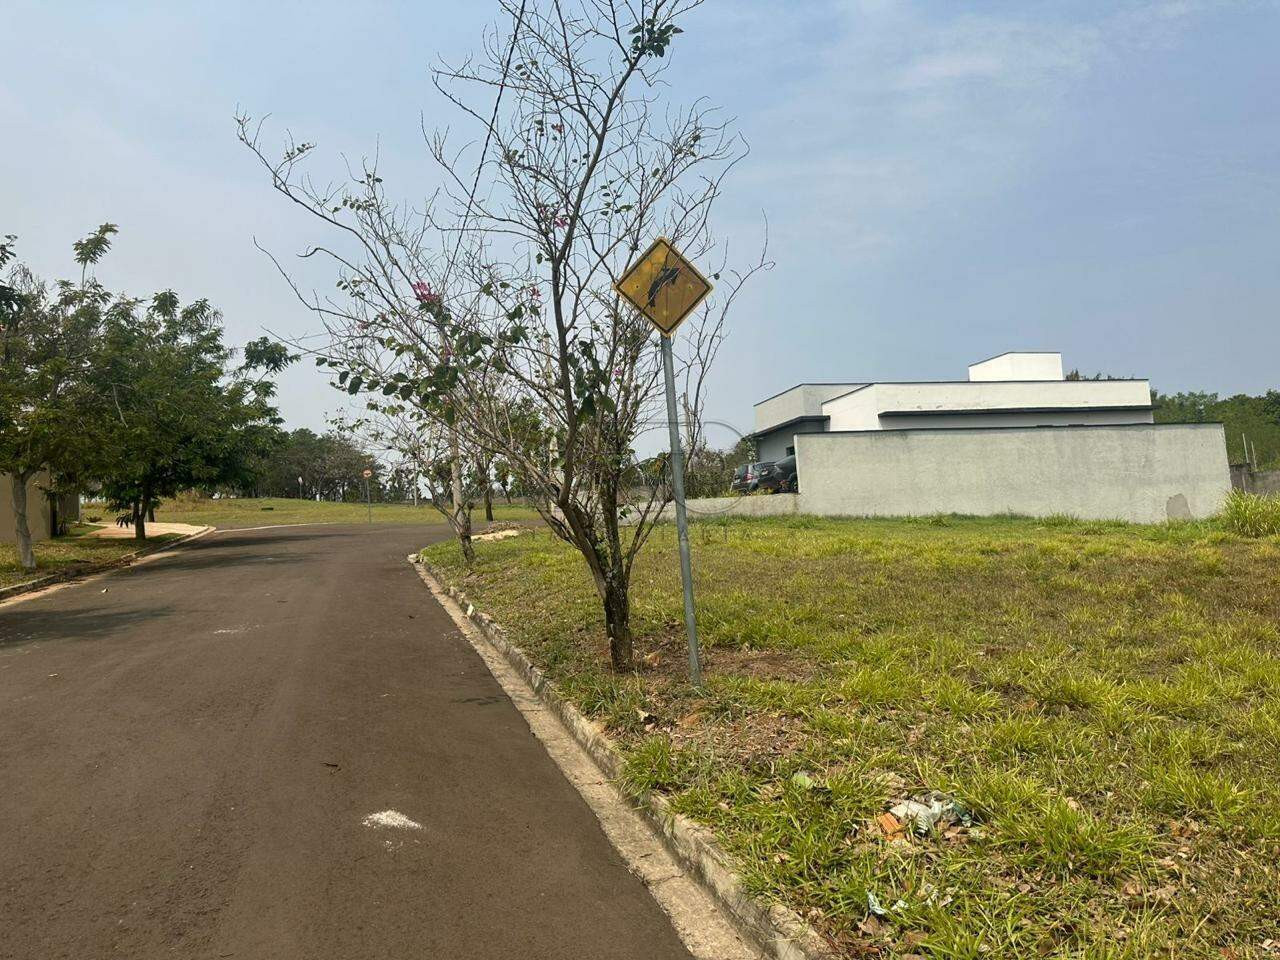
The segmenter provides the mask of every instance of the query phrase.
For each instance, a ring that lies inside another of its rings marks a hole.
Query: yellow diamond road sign
[[[643,255],[630,266],[615,286],[616,291],[637,308],[664,335],[671,336],[680,323],[699,305],[712,289],[712,284],[664,238],[659,237]]]

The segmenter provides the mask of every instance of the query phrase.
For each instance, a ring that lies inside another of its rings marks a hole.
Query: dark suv
[[[759,487],[762,479],[773,465],[767,461],[741,465],[736,468],[730,487],[731,492],[740,493],[748,493],[755,492]]]
[[[766,491],[798,493],[796,458],[794,453],[766,467],[757,480],[758,489]]]

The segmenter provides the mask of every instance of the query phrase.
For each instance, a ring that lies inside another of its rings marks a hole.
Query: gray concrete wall
[[[1118,519],[1136,522],[1160,522],[1171,518],[1208,517],[1217,511],[1231,485],[1222,426],[1216,424],[1138,425],[846,432],[799,435],[796,439],[801,512],[823,515],[926,515],[936,513],[987,515],[1010,513],[1035,516],[1065,514],[1084,519]]]
[[[1231,465],[1231,481],[1234,488],[1247,492],[1266,495],[1275,495],[1280,494],[1280,470],[1258,471],[1243,463]]]
[[[48,479],[43,475],[39,475],[27,484],[27,498],[28,526],[33,540],[47,540],[51,534],[51,508],[48,498],[39,485],[48,483]],[[0,541],[13,544],[15,535],[11,479],[9,475],[0,473]]]

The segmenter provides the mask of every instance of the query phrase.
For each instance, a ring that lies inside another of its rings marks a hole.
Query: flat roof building
[[[1103,380],[1067,380],[1063,373],[1061,353],[1041,351],[1007,352],[969,366],[967,380],[951,381],[812,383],[798,385],[755,404],[755,428],[752,434],[760,460],[773,461],[794,453],[796,434],[809,433],[955,428],[1146,424],[1153,423],[1150,385],[1147,379]]]

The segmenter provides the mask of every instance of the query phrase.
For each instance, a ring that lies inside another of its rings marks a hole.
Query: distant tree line
[[[0,473],[9,476],[19,558],[24,569],[35,569],[29,523],[28,484],[40,476],[47,496],[95,489],[116,509],[125,510],[139,540],[146,537],[146,522],[158,500],[189,488],[240,488],[251,485],[275,454],[281,438],[272,377],[296,358],[281,345],[260,337],[237,351],[224,344],[221,315],[206,299],[184,303],[169,289],[143,299],[109,291],[91,272],[109,250],[117,227],[109,222],[72,246],[80,277],[48,283],[16,260],[14,236],[0,238]]]
[[[1159,423],[1221,422],[1224,426],[1229,460],[1233,463],[1248,462],[1261,469],[1280,468],[1280,391],[1271,390],[1260,396],[1240,394],[1224,398],[1215,393],[1193,392],[1162,394],[1153,389],[1152,394],[1155,421]]]
[[[1194,423],[1221,422],[1224,427],[1229,461],[1234,464],[1247,462],[1260,469],[1280,468],[1280,391],[1270,390],[1260,396],[1237,394],[1223,399],[1217,393],[1201,392],[1183,392],[1164,395],[1154,388],[1151,392],[1154,420],[1158,423]],[[1104,380],[1121,379],[1108,374],[1084,375],[1076,368],[1065,375],[1067,380]]]
[[[263,465],[250,492],[260,496],[347,501],[364,500],[364,469],[374,470],[370,485],[372,499],[405,499],[412,494],[406,487],[393,492],[386,489],[385,470],[361,443],[336,431],[318,434],[306,427],[282,434],[269,463]]]

